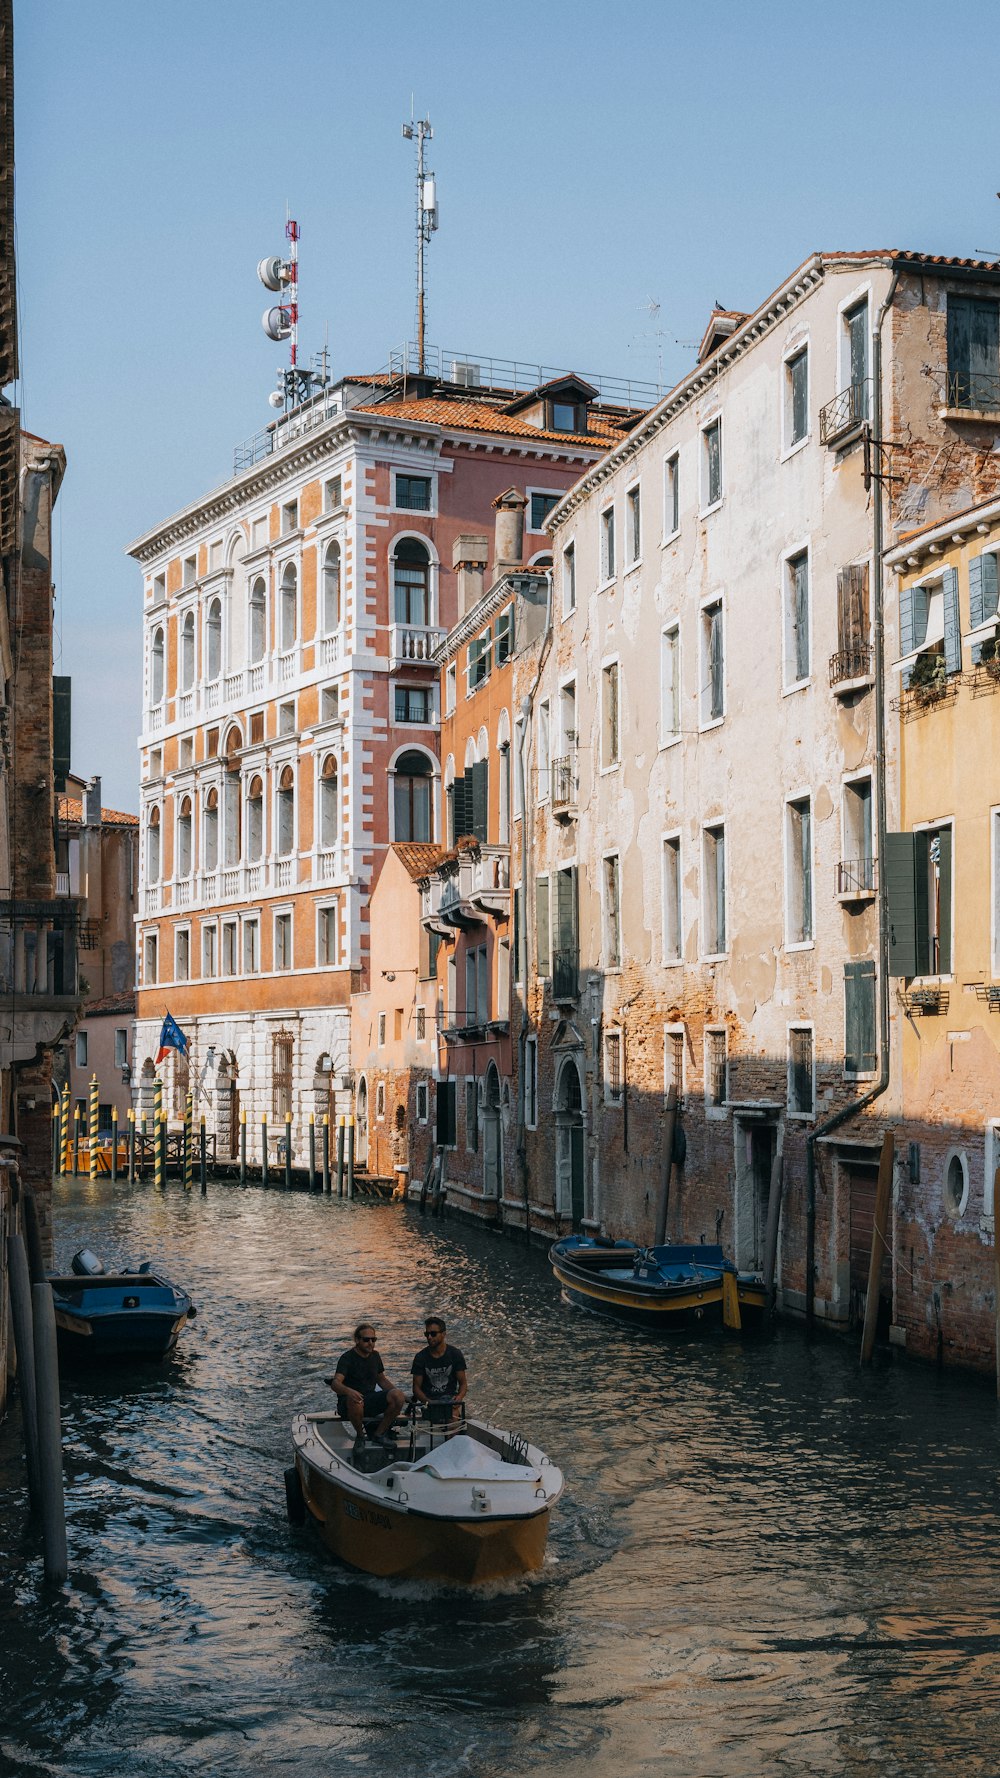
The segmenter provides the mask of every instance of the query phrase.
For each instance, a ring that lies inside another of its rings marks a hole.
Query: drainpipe
[[[530,1212],[524,1132],[524,1101],[526,1040],[530,1030],[527,997],[531,968],[528,910],[532,880],[533,829],[529,814],[534,812],[528,798],[525,759],[534,702],[550,644],[553,576],[550,569],[546,576],[546,604],[545,621],[537,668],[530,690],[522,700],[515,726],[518,732],[518,777],[521,809],[522,857],[522,924],[525,964],[525,974],[518,1045],[517,1137],[516,1146],[524,1207],[526,1244],[530,1238]],[[536,1049],[536,1099],[537,1095],[537,1053]],[[537,940],[534,954],[537,960]],[[519,960],[515,957],[515,972]]]
[[[886,823],[885,691],[883,528],[881,456],[873,480],[873,594],[875,709],[876,839],[878,867],[877,911],[878,942],[879,1077],[864,1094],[813,1128],[806,1141],[806,1323],[812,1326],[815,1313],[816,1168],[815,1143],[875,1101],[887,1090],[890,1078],[889,1030],[889,936],[887,890],[884,866]],[[872,342],[872,438],[876,454],[881,451],[883,418],[882,401],[882,327],[898,287],[899,273],[894,270],[887,293],[876,316]]]

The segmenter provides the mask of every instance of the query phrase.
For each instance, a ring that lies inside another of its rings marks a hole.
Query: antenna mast
[[[425,370],[425,297],[424,250],[440,223],[436,195],[436,180],[433,172],[425,169],[424,142],[433,138],[433,130],[429,119],[413,121],[402,125],[403,138],[416,140],[416,221],[417,243],[417,332],[418,372],[422,375]]]
[[[300,237],[300,225],[295,219],[288,219],[284,230],[289,244],[289,256],[287,261],[275,256],[261,260],[258,265],[258,277],[267,290],[280,293],[281,301],[263,312],[262,325],[267,337],[276,342],[288,339],[290,343],[290,366],[278,372],[277,387],[268,398],[272,407],[286,409],[309,398],[318,386],[324,386],[328,380],[328,366],[325,346],[314,369],[301,369],[298,359],[298,244]]]

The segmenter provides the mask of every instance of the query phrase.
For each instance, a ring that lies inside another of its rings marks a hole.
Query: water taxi
[[[643,1247],[627,1241],[605,1241],[572,1235],[556,1242],[549,1251],[549,1262],[566,1299],[576,1305],[640,1325],[678,1327],[723,1321],[727,1327],[741,1328],[744,1314],[763,1316],[767,1302],[763,1279],[756,1273],[740,1272],[717,1245],[697,1243]]]
[[[358,1442],[353,1427],[335,1411],[297,1413],[291,1426],[296,1467],[285,1474],[290,1518],[296,1523],[310,1515],[330,1553],[355,1568],[377,1577],[476,1585],[539,1570],[544,1559],[551,1511],[563,1489],[563,1475],[540,1450],[515,1434],[473,1418],[443,1426],[413,1417],[399,1424],[396,1440]]]

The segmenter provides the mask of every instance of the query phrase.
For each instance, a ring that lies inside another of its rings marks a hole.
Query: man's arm
[[[423,1387],[423,1370],[418,1368],[415,1361],[412,1371],[412,1384],[414,1396],[422,1403],[426,1404],[430,1401]]]
[[[377,1387],[381,1388],[387,1393],[393,1386],[384,1369],[380,1367],[377,1377]]]
[[[329,1382],[337,1396],[347,1400],[362,1401],[363,1399],[357,1391],[347,1386],[342,1372],[338,1371]]]
[[[454,1401],[456,1406],[465,1399],[468,1386],[466,1370],[464,1368],[456,1370],[457,1389],[455,1394]]]

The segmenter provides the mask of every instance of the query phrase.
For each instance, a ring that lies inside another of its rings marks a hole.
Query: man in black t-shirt
[[[338,1411],[341,1417],[347,1418],[355,1429],[358,1442],[365,1440],[364,1419],[381,1416],[375,1435],[379,1440],[386,1435],[405,1405],[405,1397],[401,1391],[393,1386],[385,1373],[380,1355],[375,1351],[376,1331],[370,1324],[360,1324],[355,1330],[355,1344],[338,1359],[335,1375],[328,1380],[338,1397]]]
[[[467,1393],[467,1378],[465,1357],[459,1349],[445,1342],[446,1324],[440,1317],[428,1317],[425,1323],[426,1347],[415,1356],[412,1366],[413,1388],[416,1399],[427,1405],[431,1421],[437,1423],[461,1420],[460,1405]]]

